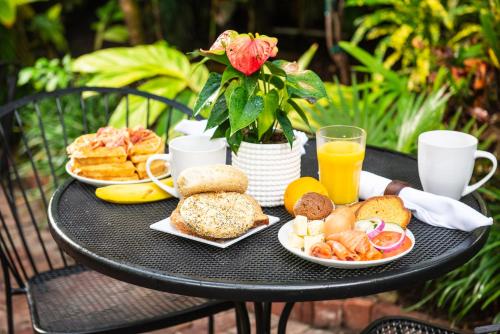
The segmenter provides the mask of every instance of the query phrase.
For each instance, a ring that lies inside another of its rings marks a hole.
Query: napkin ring
[[[384,192],[384,195],[399,195],[400,191],[404,188],[406,187],[410,187],[410,184],[406,182],[398,180],[392,180],[387,186]]]

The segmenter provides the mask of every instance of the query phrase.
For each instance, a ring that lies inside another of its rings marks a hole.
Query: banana
[[[152,182],[145,183],[124,185],[114,185],[97,188],[95,193],[98,198],[108,202],[120,204],[130,204],[147,203],[167,199],[173,197],[169,193],[165,192]],[[169,186],[173,186],[173,182],[172,178],[168,178],[160,181]]]

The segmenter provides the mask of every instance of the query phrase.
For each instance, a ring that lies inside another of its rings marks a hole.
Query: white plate
[[[230,239],[208,240],[181,232],[174,227],[170,222],[170,217],[150,225],[150,228],[159,231],[167,233],[188,239],[196,241],[220,248],[226,248],[266,228],[280,221],[278,217],[268,215],[269,220],[269,224],[256,227],[249,230],[244,234],[236,238]]]
[[[344,269],[353,269],[371,267],[381,265],[398,259],[406,255],[413,249],[415,242],[415,238],[412,232],[408,229],[406,229],[406,234],[412,242],[412,246],[404,252],[392,257],[377,260],[361,261],[346,261],[320,258],[309,255],[299,249],[288,246],[288,237],[293,228],[292,225],[293,221],[289,221],[281,227],[278,233],[278,238],[283,247],[292,253],[305,260],[326,266]]]
[[[151,182],[150,178],[139,180],[122,181],[106,180],[102,180],[89,178],[78,175],[74,173],[71,169],[71,161],[68,161],[65,167],[66,168],[66,172],[74,178],[81,182],[97,187],[112,185],[116,185],[135,184],[142,183]],[[170,171],[168,170],[167,173],[158,176],[158,180],[164,178],[170,175]],[[168,169],[168,164],[166,168]]]

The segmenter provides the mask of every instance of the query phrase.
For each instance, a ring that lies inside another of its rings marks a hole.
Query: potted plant
[[[326,92],[322,81],[313,71],[300,69],[297,63],[280,60],[267,60],[277,54],[277,39],[259,34],[240,34],[235,31],[229,30],[221,34],[209,50],[199,50],[202,55],[225,66],[223,73],[211,73],[195,104],[194,113],[208,118],[206,130],[215,128],[213,138],[221,138],[225,137],[232,151],[232,163],[243,170],[249,177],[249,193],[257,199],[262,206],[275,206],[283,204],[283,193],[289,183],[300,176],[301,143],[296,138],[288,114],[295,111],[307,125],[309,123],[306,115],[300,106],[300,99],[313,103],[318,99],[326,97]]]

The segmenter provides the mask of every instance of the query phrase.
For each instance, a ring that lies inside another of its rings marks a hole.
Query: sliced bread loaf
[[[402,201],[398,196],[390,195],[386,196],[380,196],[369,198],[360,205],[356,212],[356,220],[368,219],[376,217],[388,222],[397,224],[404,228],[409,224],[411,217],[411,212],[405,208]]]

